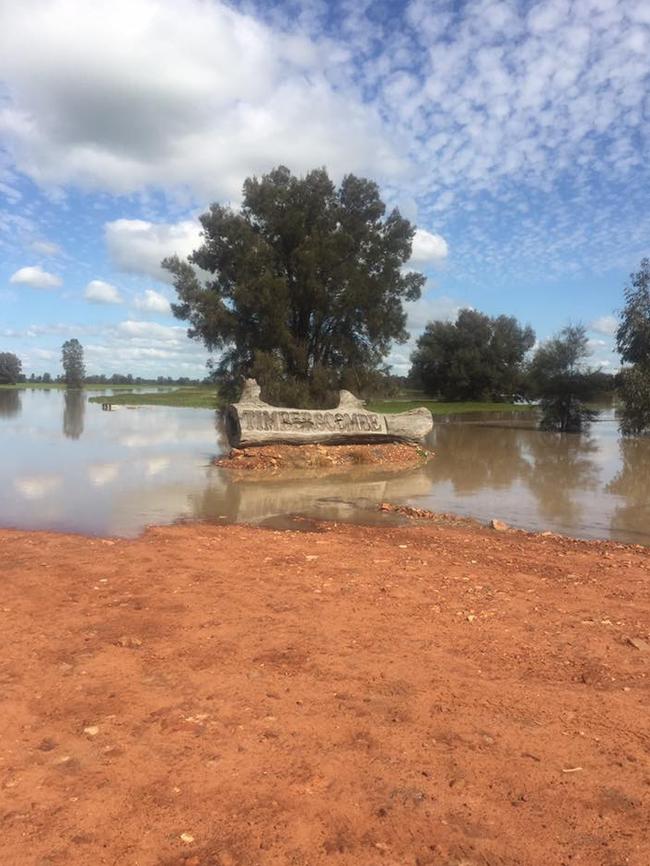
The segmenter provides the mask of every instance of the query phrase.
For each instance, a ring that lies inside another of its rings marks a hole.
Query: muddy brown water
[[[613,410],[604,409],[588,435],[560,435],[536,431],[532,417],[503,413],[437,418],[428,444],[437,454],[427,465],[409,472],[370,474],[364,469],[338,477],[263,481],[230,479],[227,472],[210,465],[213,458],[227,448],[212,411],[161,407],[116,408],[106,413],[83,392],[28,390],[0,392],[0,527],[80,532],[85,534],[135,536],[148,524],[170,523],[183,518],[299,526],[289,515],[369,522],[379,518],[376,503],[387,501],[488,520],[495,517],[517,527],[558,532],[582,538],[605,538],[650,545],[650,438],[620,439]]]

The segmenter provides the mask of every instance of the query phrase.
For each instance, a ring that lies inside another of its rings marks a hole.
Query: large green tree
[[[7,352],[0,352],[0,384],[14,384],[19,381],[22,371],[22,362],[15,354]]]
[[[62,346],[62,356],[63,376],[65,383],[68,387],[80,387],[84,383],[85,375],[84,356],[82,344],[75,338],[66,341]]]
[[[268,400],[308,403],[334,388],[361,384],[380,369],[393,341],[406,341],[404,302],[418,299],[425,277],[402,267],[410,258],[414,227],[396,209],[387,214],[375,182],[348,174],[337,189],[324,169],[313,170],[302,178],[294,177],[286,167],[279,167],[262,177],[245,180],[240,210],[214,203],[202,217],[203,244],[184,261],[175,256],[162,263],[172,273],[179,300],[172,308],[177,317],[189,322],[188,335],[202,340],[209,350],[220,353],[216,369],[217,379],[233,392],[243,376],[256,375]]]
[[[560,432],[579,432],[587,426],[596,413],[586,406],[586,402],[594,397],[602,386],[602,378],[597,371],[587,367],[586,362],[589,355],[588,340],[585,327],[579,324],[567,326],[556,335],[539,346],[529,366],[529,384],[534,395],[539,398],[542,411],[541,425],[542,429]]]
[[[534,345],[535,335],[530,326],[522,326],[515,318],[503,315],[493,318],[472,309],[462,309],[455,322],[434,321],[429,323],[417,341],[416,348],[411,357],[411,378],[433,396],[439,396],[449,401],[466,400],[500,399],[518,392],[521,384],[522,363],[527,352]]]
[[[617,348],[624,363],[630,365],[622,370],[620,376],[620,394],[623,404],[620,416],[621,431],[626,435],[643,433],[650,430],[650,259],[643,258],[638,271],[630,275],[630,284],[624,288],[625,305],[621,312],[616,337]]]

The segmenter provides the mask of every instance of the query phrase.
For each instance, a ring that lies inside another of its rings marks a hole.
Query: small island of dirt
[[[284,444],[265,445],[231,450],[228,455],[215,460],[215,465],[238,472],[265,473],[281,473],[316,470],[321,474],[325,472],[335,472],[355,467],[401,471],[419,466],[433,457],[433,453],[419,445],[408,443],[377,443],[348,445],[303,444],[298,445]]]

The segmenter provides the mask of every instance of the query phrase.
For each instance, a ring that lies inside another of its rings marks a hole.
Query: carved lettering
[[[263,429],[272,431],[277,430],[277,412],[263,411],[262,415],[263,423]]]
[[[376,413],[358,412],[326,412],[314,410],[283,410],[243,409],[240,413],[240,422],[243,430],[274,432],[307,432],[326,431],[346,433],[382,432],[384,428],[380,418]]]

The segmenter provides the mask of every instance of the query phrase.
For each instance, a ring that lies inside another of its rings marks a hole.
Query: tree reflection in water
[[[20,397],[20,392],[17,390],[9,389],[7,390],[0,390],[0,417],[4,417],[8,418],[19,414],[22,408],[22,403]]]
[[[650,527],[650,436],[636,436],[619,439],[619,447],[621,466],[617,474],[607,486],[607,491],[623,498],[624,502],[616,508],[610,523],[612,533],[615,538],[621,531],[647,539],[648,527]]]
[[[86,402],[85,394],[82,390],[74,389],[64,391],[63,433],[66,437],[72,439],[79,439],[83,433],[84,427],[85,401]]]
[[[587,435],[538,432],[527,439],[527,454],[532,460],[526,481],[537,502],[541,516],[550,521],[560,520],[566,525],[578,526],[582,512],[582,508],[577,498],[579,491],[598,489],[600,471],[592,456],[599,450],[596,442]]]
[[[426,467],[427,474],[435,482],[450,481],[456,493],[465,494],[492,488],[508,488],[518,480],[526,477],[530,467],[522,455],[522,446],[529,436],[530,431],[513,427],[494,427],[462,423],[437,424],[434,429],[431,446],[437,455]]]

